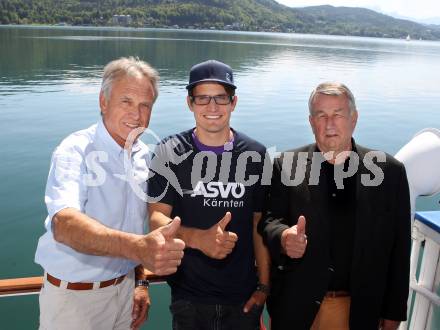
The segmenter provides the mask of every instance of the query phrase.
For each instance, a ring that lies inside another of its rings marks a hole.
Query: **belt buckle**
[[[117,285],[121,283],[123,280],[125,276],[126,275],[122,275],[116,278],[115,279],[113,285]]]

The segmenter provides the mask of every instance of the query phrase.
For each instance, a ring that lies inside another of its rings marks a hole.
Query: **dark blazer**
[[[309,184],[311,168],[316,166],[319,174],[319,153],[314,155],[317,146],[313,144],[288,152],[294,152],[293,161],[286,151],[274,163],[273,172],[267,211],[260,223],[259,230],[270,252],[272,260],[271,279],[272,290],[267,302],[268,310],[272,320],[272,330],[289,329],[309,329],[319,309],[320,304],[327,290],[330,277],[329,234],[329,224],[326,217],[328,200],[326,193],[326,180],[320,180],[318,185]],[[409,288],[410,232],[410,205],[408,184],[404,166],[391,156],[384,153],[386,161],[380,162],[369,154],[371,150],[355,144],[352,140],[359,157],[359,163],[356,187],[356,206],[354,246],[350,282],[351,305],[350,312],[350,329],[377,329],[380,318],[395,320],[406,320],[407,302]],[[296,224],[299,215],[306,216],[306,231],[308,243],[304,256],[299,259],[291,259],[282,253],[280,242],[281,234],[284,230]],[[301,184],[287,186],[283,183],[287,178],[295,179],[295,168],[299,174],[305,168],[305,178]],[[366,186],[360,183],[368,179],[373,179],[383,171],[383,182],[375,186]],[[283,160],[287,164],[292,161],[292,165],[283,169]],[[302,152],[303,156],[298,157],[298,152]]]

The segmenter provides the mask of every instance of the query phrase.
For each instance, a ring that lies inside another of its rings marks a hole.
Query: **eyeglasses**
[[[192,101],[197,105],[208,105],[211,101],[211,99],[215,99],[214,100],[217,105],[226,105],[232,102],[233,97],[229,95],[223,94],[225,95],[208,96],[210,95],[201,95],[191,96]]]

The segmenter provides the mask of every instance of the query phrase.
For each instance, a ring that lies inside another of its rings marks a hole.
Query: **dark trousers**
[[[260,317],[264,306],[258,306],[254,305],[252,309],[246,313],[243,312],[244,304],[236,305],[210,305],[191,302],[187,300],[177,300],[171,304],[170,309],[173,320],[172,319],[173,330],[260,330]]]

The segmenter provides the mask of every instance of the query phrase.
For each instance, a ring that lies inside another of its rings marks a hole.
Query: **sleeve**
[[[171,160],[168,156],[170,152],[166,150],[167,146],[161,143],[156,146],[151,163],[147,184],[148,198],[149,203],[161,202],[173,206],[178,195],[174,186],[176,183],[180,186],[179,182],[172,168]]]
[[[275,159],[273,169],[271,184],[267,197],[266,208],[262,219],[259,223],[258,230],[262,236],[264,241],[270,252],[273,264],[279,265],[284,263],[281,245],[281,235],[284,230],[290,227],[286,224],[286,220],[288,213],[288,188],[281,182],[281,159]]]
[[[395,218],[395,232],[394,243],[390,261],[387,283],[381,317],[385,319],[400,321],[406,320],[407,316],[407,302],[409,291],[410,257],[411,241],[411,224],[410,201],[408,183],[405,168],[401,164],[400,181],[395,192],[396,196],[396,202],[395,206],[396,211]]]
[[[266,185],[263,184],[263,175],[265,174],[264,170],[268,161],[270,164],[270,157],[265,151],[260,154],[262,162],[259,162],[258,169],[259,178],[260,178],[256,184],[255,191],[253,195],[253,212],[257,213],[262,212],[265,208],[266,197],[268,189]]]
[[[71,207],[83,212],[87,197],[87,188],[83,180],[86,169],[84,158],[81,152],[73,148],[64,148],[60,146],[54,151],[52,158],[45,192],[45,201],[48,213],[48,217],[45,225],[47,230],[51,231],[51,221],[54,215],[63,209]]]

